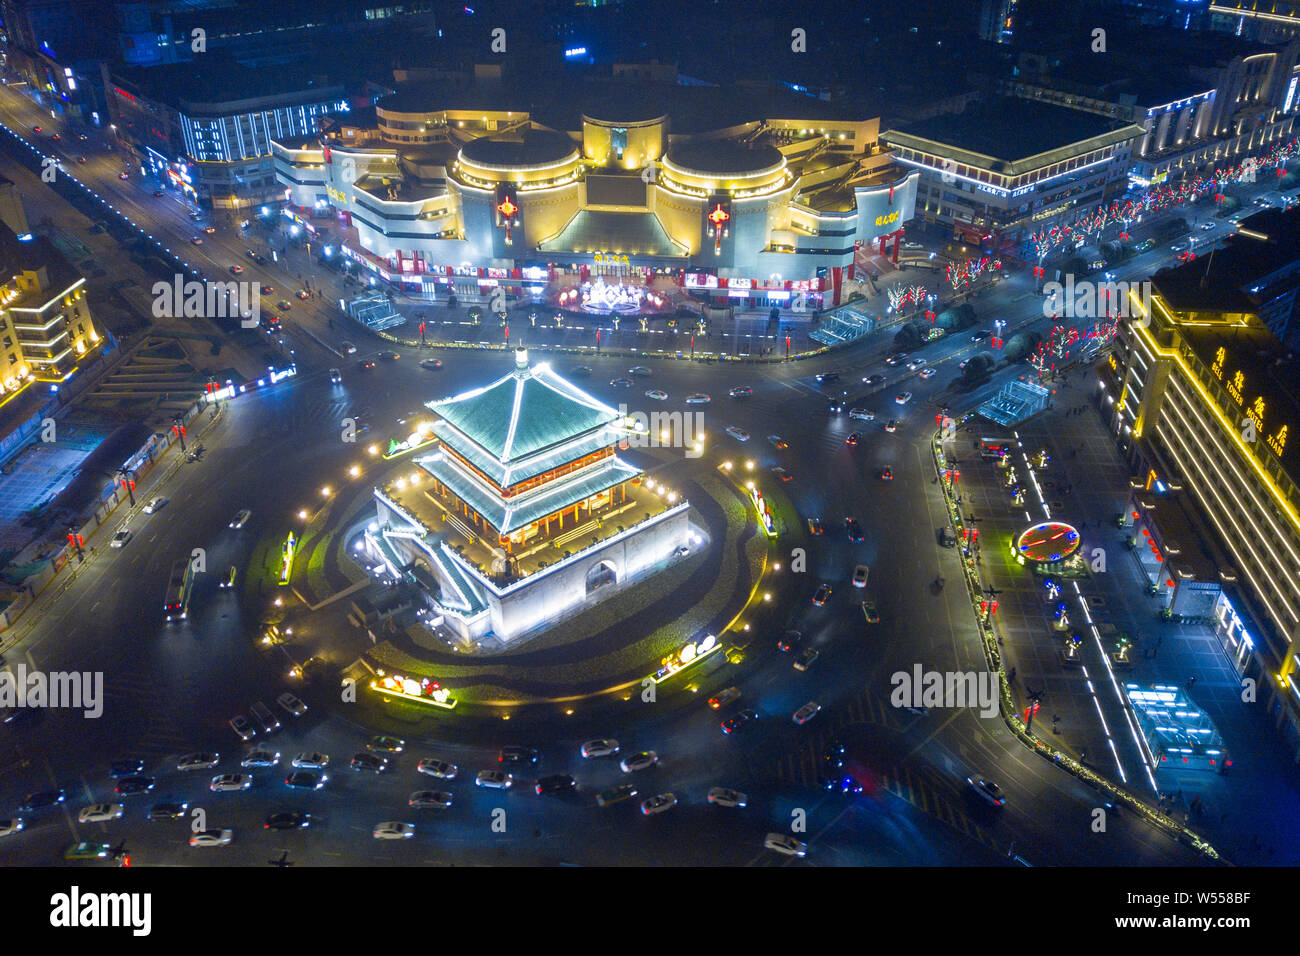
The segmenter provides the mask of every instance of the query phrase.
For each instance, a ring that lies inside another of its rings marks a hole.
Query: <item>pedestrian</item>
[[[1189,689],[1194,686],[1196,681],[1196,676],[1188,677],[1187,686]]]

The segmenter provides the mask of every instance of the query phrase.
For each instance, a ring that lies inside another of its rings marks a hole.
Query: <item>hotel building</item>
[[[35,383],[59,384],[74,375],[101,343],[86,296],[85,281],[49,240],[42,238],[19,238],[5,225],[0,225],[0,401],[4,404]]]
[[[366,540],[394,575],[406,577],[421,587],[429,606],[461,640],[517,641],[647,577],[688,553],[692,540],[688,504],[677,492],[646,480],[642,471],[620,458],[616,448],[629,437],[623,416],[557,375],[547,364],[530,365],[525,350],[518,349],[512,372],[484,387],[426,404],[435,417],[408,439],[432,450],[415,454],[415,469],[375,491],[378,517]]]
[[[904,223],[911,218],[918,174],[898,165],[879,139],[879,119],[805,97],[739,89],[677,85],[618,72],[609,83],[575,79],[556,88],[513,92],[506,84],[454,89],[414,85],[378,102],[374,129],[341,126],[322,137],[277,137],[273,145],[275,171],[293,213],[304,220],[331,210],[345,231],[356,230],[343,252],[383,279],[411,291],[486,295],[499,286],[521,294],[579,288],[586,308],[606,314],[612,301],[630,311],[655,311],[646,295],[665,281],[738,306],[791,305],[797,298],[837,302],[843,279],[853,275],[855,250],[870,245],[895,256]],[[616,300],[587,288],[598,279],[621,290]]]
[[[1226,654],[1242,675],[1257,679],[1260,697],[1300,758],[1300,512],[1300,444],[1288,437],[1291,426],[1300,424],[1300,366],[1270,328],[1264,314],[1293,310],[1296,275],[1282,266],[1300,259],[1300,213],[1271,211],[1251,217],[1224,249],[1153,277],[1149,314],[1134,295],[1135,317],[1122,324],[1116,353],[1102,370],[1100,397],[1138,478],[1124,523],[1132,528],[1142,563],[1163,604],[1176,614],[1212,621]]]

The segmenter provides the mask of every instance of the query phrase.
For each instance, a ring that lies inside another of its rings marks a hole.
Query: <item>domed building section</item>
[[[580,202],[581,153],[578,144],[567,135],[550,130],[532,130],[476,139],[462,146],[449,176],[461,199],[462,219],[467,232],[489,238],[492,259],[514,259],[522,249],[536,249],[541,240],[561,230]]]
[[[357,235],[340,239],[343,254],[386,283],[434,299],[453,293],[464,302],[486,303],[503,288],[508,298],[606,317],[617,312],[650,317],[675,313],[689,299],[720,307],[807,312],[839,304],[843,285],[868,258],[867,250],[896,257],[904,224],[913,217],[918,173],[898,164],[880,139],[880,122],[857,103],[823,101],[762,84],[703,86],[678,82],[675,65],[615,64],[612,74],[569,73],[550,85],[533,73],[498,71],[482,83],[408,85],[377,103],[378,129],[323,134],[320,150],[289,143],[276,147],[276,173],[303,223],[331,208]]]

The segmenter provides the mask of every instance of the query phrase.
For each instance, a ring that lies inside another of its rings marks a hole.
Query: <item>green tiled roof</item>
[[[577,388],[556,374],[545,364],[529,367],[524,353],[516,352],[516,370],[485,387],[446,399],[427,403],[427,407],[453,427],[455,432],[444,428],[438,432],[442,439],[478,465],[482,456],[466,445],[466,439],[502,465],[518,462],[568,440],[605,426],[619,418],[619,412]]]
[[[683,258],[689,254],[687,249],[674,243],[654,213],[628,213],[580,210],[555,238],[540,243],[538,249],[543,252],[580,253],[607,251],[631,255],[659,256]]]
[[[519,461],[504,464],[474,443],[465,440],[464,436],[447,421],[439,420],[433,424],[433,432],[446,444],[450,444],[468,461],[500,486],[505,488],[615,444],[625,434],[625,430],[603,427],[582,437],[557,445]]]
[[[606,459],[600,463],[507,501],[485,488],[479,480],[465,474],[463,470],[440,452],[420,460],[420,465],[452,491],[501,533],[506,534],[527,526],[538,519],[641,474],[640,470],[616,457]]]

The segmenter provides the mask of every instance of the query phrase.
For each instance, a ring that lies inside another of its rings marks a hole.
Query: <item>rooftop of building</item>
[[[504,466],[514,463],[604,428],[621,417],[619,412],[579,389],[557,374],[545,363],[529,365],[526,349],[517,349],[515,353],[515,366],[508,374],[486,386],[452,397],[427,403],[427,407],[455,429],[438,435],[447,444],[469,456],[464,448],[466,439]]]
[[[854,102],[829,102],[795,93],[777,84],[733,84],[722,86],[698,86],[562,71],[456,86],[440,83],[408,83],[376,104],[380,112],[429,113],[445,110],[475,110],[528,113],[533,121],[556,131],[580,131],[584,114],[603,123],[641,123],[666,115],[670,134],[696,134],[769,119],[797,119],[812,122],[863,121],[878,115]]]
[[[672,144],[666,155],[666,160],[683,169],[710,176],[721,175],[739,175],[759,172],[782,164],[784,157],[776,147],[761,145],[752,146],[732,140],[701,140]]]
[[[43,302],[83,277],[49,238],[35,235],[31,240],[19,240],[14,232],[6,225],[0,222],[0,283],[7,283],[13,276],[26,271],[35,271],[45,267],[49,286],[40,293],[29,293],[10,302],[10,306],[32,306]]]
[[[1267,209],[1240,220],[1238,234],[1230,236],[1217,248],[1177,267],[1161,270],[1152,279],[1154,290],[1168,307],[1175,312],[1254,312],[1267,295],[1270,285],[1269,277],[1294,268],[1300,260],[1300,206],[1289,210]]]
[[[1009,174],[1023,172],[1089,151],[1140,137],[1144,131],[1138,126],[1052,104],[1010,97],[1001,97],[990,100],[970,103],[962,113],[939,115],[881,135],[891,142],[923,148],[925,143],[940,144],[948,156],[958,151],[964,154],[960,159],[978,167]]]
[[[243,67],[232,58],[215,51],[196,61],[145,67],[113,67],[110,73],[110,83],[121,86],[127,93],[134,93],[183,111],[190,108],[192,104],[219,105],[240,103],[244,101],[282,97],[298,98],[303,101],[333,99],[342,96],[345,87],[328,79],[317,66],[301,64],[282,64],[273,69],[251,69]]]
[[[575,156],[579,151],[579,144],[563,133],[547,130],[524,130],[498,136],[485,136],[466,143],[460,150],[461,157],[469,162],[490,166],[505,167],[521,167],[551,165]]]

